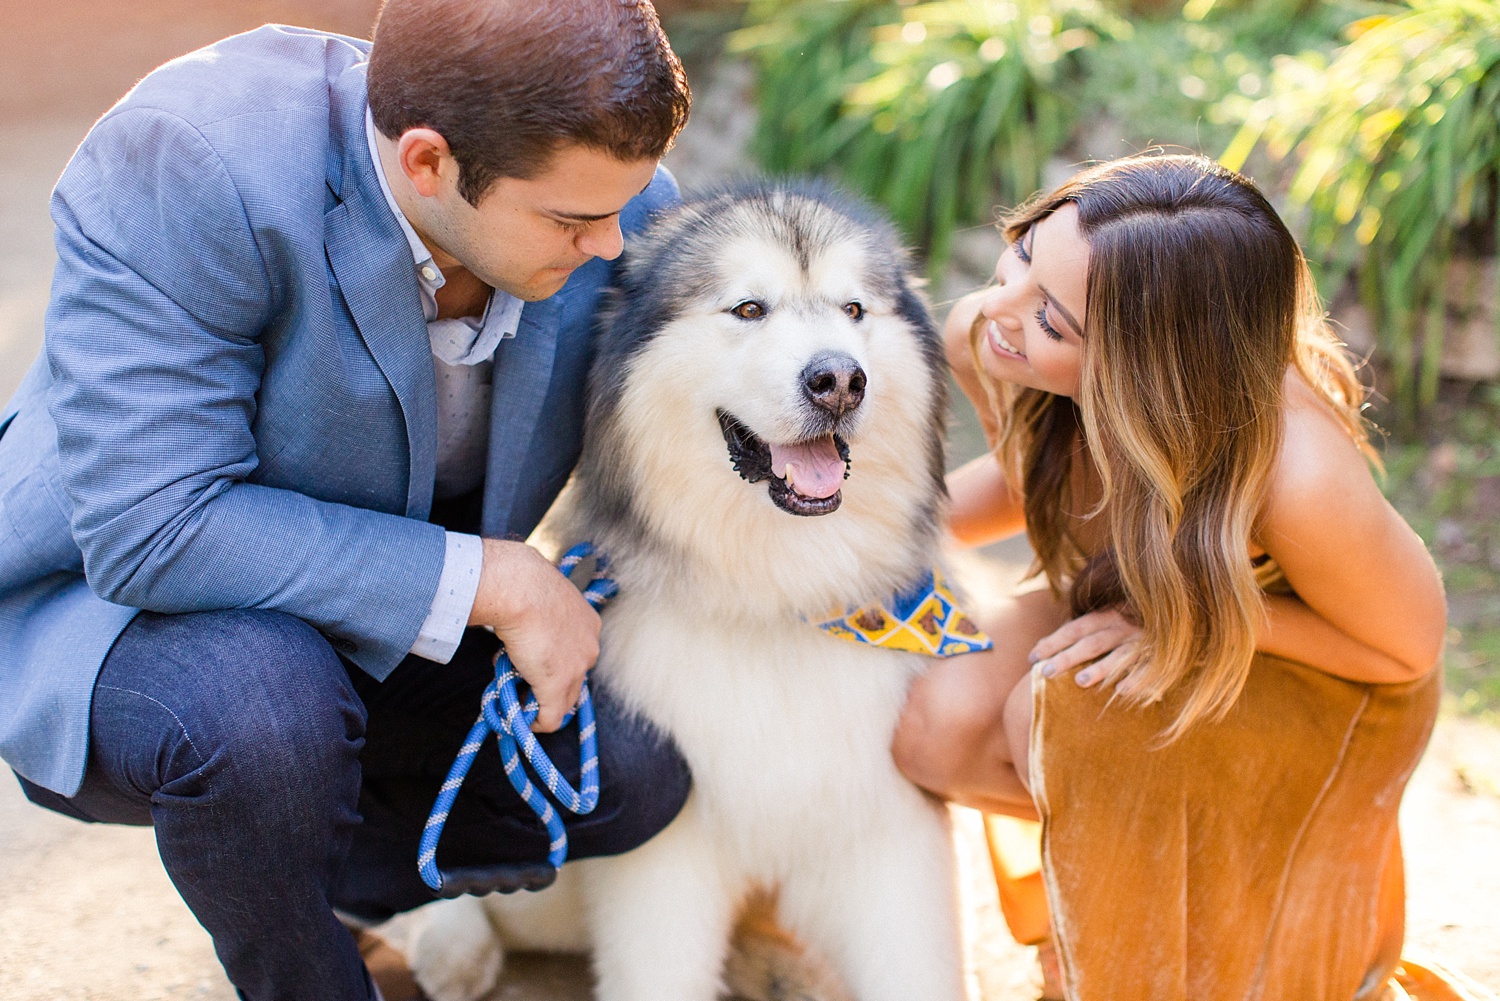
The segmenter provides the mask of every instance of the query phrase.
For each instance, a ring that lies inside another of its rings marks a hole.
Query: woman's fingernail
[[[1076,681],[1081,686],[1088,686],[1093,680],[1093,675],[1086,671],[1076,675]]]
[[[1052,677],[1056,671],[1056,666],[1050,661],[1041,661],[1036,667],[1043,677],[1048,678]]]
[[[1040,655],[1033,651],[1028,654],[1028,663],[1035,665],[1040,659]]]

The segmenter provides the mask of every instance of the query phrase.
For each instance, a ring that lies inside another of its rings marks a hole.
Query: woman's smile
[[[1069,397],[1078,390],[1082,361],[1082,319],[1085,313],[1090,248],[1079,229],[1077,207],[1066,202],[1013,238],[996,263],[995,283],[984,292],[979,304],[980,319],[972,330],[979,363],[991,378]]]
[[[1025,361],[1027,356],[1024,351],[1012,344],[1005,338],[998,323],[990,319],[987,324],[987,333],[989,342],[993,350],[1001,356],[1010,356]]]

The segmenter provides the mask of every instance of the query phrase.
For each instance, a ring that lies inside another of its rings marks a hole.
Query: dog
[[[662,217],[628,247],[616,287],[609,292],[591,378],[585,441],[576,475],[541,531],[560,545],[589,538],[609,557],[620,594],[605,611],[596,681],[673,738],[692,767],[694,789],[676,821],[645,845],[622,856],[570,862],[552,887],[534,896],[469,898],[439,903],[410,950],[417,978],[433,1001],[471,1001],[493,986],[503,946],[591,951],[600,1001],[713,1001],[723,988],[732,930],[747,897],[770,900],[776,921],[819,957],[857,1001],[958,1001],[963,995],[956,877],[946,810],[898,774],[889,749],[908,686],[929,661],[919,653],[850,641],[817,624],[848,610],[879,608],[935,568],[942,510],[946,372],[939,340],[895,231],[869,207],[825,187],[764,181],[706,193]]]

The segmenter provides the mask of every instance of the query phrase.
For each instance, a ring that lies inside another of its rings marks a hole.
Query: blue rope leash
[[[443,826],[475,757],[491,732],[497,737],[505,774],[514,788],[545,826],[550,839],[548,861],[555,870],[567,859],[568,839],[561,817],[542,791],[531,781],[522,762],[523,756],[552,796],[569,812],[583,816],[596,808],[600,794],[594,712],[586,679],[577,706],[563,721],[564,726],[577,714],[580,740],[580,788],[575,789],[552,763],[530,729],[540,707],[531,694],[523,706],[516,687],[521,679],[503,648],[496,659],[496,677],[483,692],[480,712],[442,786],[420,840],[418,870],[425,885],[442,895],[453,878],[437,868],[436,853]],[[617,592],[617,584],[605,576],[608,561],[599,554],[594,576],[582,594],[594,608],[599,608]],[[595,551],[591,543],[583,542],[566,552],[558,567],[565,576]]]

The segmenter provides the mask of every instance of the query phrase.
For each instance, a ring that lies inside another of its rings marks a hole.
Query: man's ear
[[[444,137],[436,131],[429,128],[413,128],[404,132],[397,141],[398,163],[418,194],[424,197],[435,197],[447,187],[456,185],[458,166]]]

